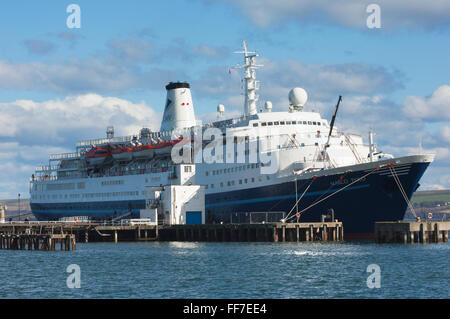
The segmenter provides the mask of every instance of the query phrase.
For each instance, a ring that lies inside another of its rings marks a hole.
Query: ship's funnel
[[[189,84],[185,82],[170,82],[166,87],[167,95],[163,118],[160,131],[168,131],[183,128],[188,128],[196,125],[194,109]]]

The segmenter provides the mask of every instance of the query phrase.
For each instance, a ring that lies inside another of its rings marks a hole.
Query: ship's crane
[[[335,121],[339,106],[342,100],[342,96],[340,94],[335,108],[330,124],[330,128],[326,144],[325,143],[323,154],[324,155],[323,158],[325,158],[326,153],[327,149],[330,145],[330,140]]]

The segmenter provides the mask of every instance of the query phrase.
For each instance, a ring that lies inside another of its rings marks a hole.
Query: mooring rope
[[[307,207],[301,211],[300,210],[300,214],[301,214],[306,211],[327,199],[333,196],[347,188],[365,178],[374,172],[380,169],[377,166],[376,168],[363,176],[359,178],[347,185],[341,188],[329,195],[320,200],[315,202]],[[296,216],[294,215],[290,217],[285,219],[285,221],[292,219],[292,218]]]
[[[407,196],[405,191],[397,174],[395,171],[393,164],[392,165],[388,165],[388,167],[394,179],[397,184],[401,193],[407,204],[414,216],[414,217],[418,218],[417,217],[416,213],[410,201]]]
[[[285,220],[289,218],[290,215],[294,209],[298,204],[310,187],[315,179],[316,179],[316,176],[314,176],[309,184],[302,194],[301,196],[296,202],[291,209],[286,217],[284,218]],[[295,182],[297,183],[297,179]]]

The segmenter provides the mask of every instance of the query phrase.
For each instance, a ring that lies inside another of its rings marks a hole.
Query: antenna
[[[259,83],[256,79],[255,69],[262,67],[264,65],[259,65],[255,63],[255,58],[259,55],[254,51],[248,51],[246,42],[244,39],[243,44],[243,51],[236,51],[233,53],[244,54],[244,64],[240,64],[234,67],[234,69],[244,69],[244,81],[245,79],[244,88],[245,101],[244,104],[244,116],[257,114],[257,108],[256,103],[259,97],[256,93],[257,90],[259,90]]]

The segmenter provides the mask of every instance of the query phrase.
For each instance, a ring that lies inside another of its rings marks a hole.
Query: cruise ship
[[[199,123],[195,116],[190,84],[185,82],[172,82],[166,85],[167,97],[160,131],[143,128],[133,136],[114,137],[114,127],[108,127],[104,138],[77,142],[74,153],[50,155],[49,164],[37,167],[30,180],[30,206],[37,220],[54,220],[76,216],[99,220],[104,219],[139,218],[141,211],[146,209],[149,186],[161,186],[183,183],[202,185],[205,190],[206,223],[261,222],[306,222],[317,221],[326,216],[343,221],[346,237],[369,237],[373,235],[375,221],[401,221],[408,207],[413,209],[409,201],[425,171],[434,158],[432,154],[421,154],[397,157],[378,151],[370,131],[367,145],[360,135],[340,131],[335,123],[342,98],[338,96],[331,122],[307,108],[307,91],[299,87],[292,89],[287,97],[285,111],[273,112],[271,101],[266,101],[262,107],[258,106],[258,91],[261,85],[256,79],[256,69],[263,67],[256,63],[257,54],[248,50],[244,40],[242,52],[245,61],[235,68],[243,70],[244,104],[242,117],[226,118],[225,105],[217,105],[217,120],[206,124]],[[181,170],[193,173],[191,179],[180,181]]]

